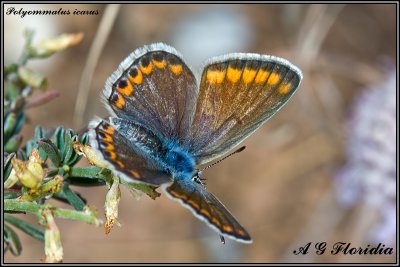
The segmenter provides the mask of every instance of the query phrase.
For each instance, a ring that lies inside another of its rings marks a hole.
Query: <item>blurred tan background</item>
[[[23,45],[23,29],[28,26],[36,30],[36,40],[63,33],[84,32],[85,36],[82,43],[48,59],[30,64],[48,77],[49,89],[58,90],[61,96],[45,106],[29,111],[29,123],[22,129],[26,141],[32,134],[36,124],[50,128],[62,125],[78,130],[84,127],[93,116],[106,116],[107,112],[100,101],[99,95],[106,79],[126,56],[135,49],[149,43],[161,41],[176,47],[194,70],[209,57],[231,52],[252,52],[284,57],[303,70],[304,78],[302,85],[286,106],[249,138],[244,142],[248,149],[206,171],[207,188],[223,202],[254,238],[254,243],[250,245],[238,244],[228,238],[225,245],[221,244],[217,235],[184,208],[164,195],[154,201],[144,195],[138,202],[123,187],[119,221],[123,227],[116,227],[106,236],[103,229],[77,222],[57,220],[62,236],[64,251],[64,262],[100,263],[125,262],[248,262],[255,263],[308,262],[395,263],[395,255],[331,255],[330,250],[335,242],[346,242],[357,248],[380,243],[388,247],[396,247],[393,231],[381,239],[372,239],[382,218],[381,212],[387,204],[371,205],[366,194],[360,195],[345,205],[339,201],[341,192],[337,176],[350,161],[348,151],[353,130],[350,119],[361,95],[372,87],[380,88],[395,67],[396,59],[396,8],[395,4],[319,5],[143,5],[135,4],[110,7],[103,5],[64,5],[37,4],[33,5],[4,5],[27,10],[67,10],[98,10],[98,15],[31,16],[5,15],[5,64],[16,62]],[[21,233],[23,252],[19,258],[8,253],[4,258],[7,263],[38,262],[44,257],[43,244]],[[112,27],[109,36],[104,30],[97,34],[100,44],[105,44],[91,79],[82,75],[101,20]],[[102,216],[106,188],[76,188]],[[314,242],[327,242],[327,251],[322,255],[315,255]],[[307,255],[295,255],[291,253],[309,242],[313,242]],[[394,205],[396,200],[391,194],[387,201]],[[81,79],[88,80],[86,85],[80,87]],[[364,111],[367,117],[377,110]],[[81,101],[76,109],[77,97]],[[395,146],[395,139],[389,141]],[[376,182],[386,184],[386,180]],[[394,216],[391,226],[395,225]]]

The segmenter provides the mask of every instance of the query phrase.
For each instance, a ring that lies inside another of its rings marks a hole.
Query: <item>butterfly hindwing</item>
[[[195,104],[197,99],[198,91],[196,80],[192,72],[184,62],[178,52],[172,47],[162,44],[153,44],[136,50],[127,58],[122,62],[118,69],[108,80],[103,92],[105,100],[113,113],[118,117],[133,121],[146,126],[155,133],[166,138],[176,138],[187,134],[194,111]]]
[[[285,104],[298,87],[302,78],[301,71],[285,60],[270,56],[263,56],[255,54],[231,54],[226,56],[211,59],[204,69],[201,78],[199,96],[190,132],[186,140],[188,146],[196,157],[198,163],[205,163],[222,155],[246,138]]]
[[[194,215],[205,222],[220,234],[244,243],[251,243],[252,239],[248,233],[233,216],[216,197],[205,189],[202,185],[192,181],[193,180],[188,181],[177,179],[176,178],[172,185],[166,188],[166,192],[172,199],[177,200],[184,206],[190,209]]]
[[[158,168],[153,159],[146,150],[152,146],[155,152],[159,143],[155,136],[152,136],[150,132],[141,126],[128,121],[124,121],[129,129],[129,133],[126,127],[121,127],[121,119],[112,118],[111,123],[114,119],[114,125],[102,120],[98,119],[93,120],[90,125],[91,146],[98,152],[103,160],[107,162],[111,169],[112,169],[124,179],[131,181],[135,181],[150,184],[156,186],[166,183],[171,182],[171,178],[169,174]]]

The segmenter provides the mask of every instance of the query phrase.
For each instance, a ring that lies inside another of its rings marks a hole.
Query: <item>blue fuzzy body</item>
[[[193,157],[189,152],[185,150],[175,142],[169,140],[164,142],[163,143],[163,153],[161,153],[161,157],[158,157],[156,161],[165,169],[176,179],[181,179],[186,180],[191,178],[196,169],[195,163],[195,159]]]

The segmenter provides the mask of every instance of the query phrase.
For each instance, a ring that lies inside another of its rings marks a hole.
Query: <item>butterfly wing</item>
[[[118,173],[122,179],[129,181],[133,180],[139,182],[146,183],[151,185],[158,186],[164,183],[168,183],[173,180],[168,173],[161,169],[157,163],[156,157],[151,155],[157,155],[158,149],[161,145],[159,139],[149,131],[140,125],[131,122],[116,118],[110,118],[110,123],[97,118],[91,122],[89,126],[90,143],[92,147],[97,154],[103,161],[107,162],[110,168]],[[150,148],[153,151],[150,153]]]
[[[136,50],[125,59],[107,81],[103,93],[107,108],[117,117],[133,121],[142,125],[146,125],[151,131],[161,137],[172,138],[186,135],[189,130],[198,94],[198,90],[195,77],[192,72],[183,61],[177,51],[173,48],[162,43],[158,43],[143,47]]]
[[[301,71],[287,61],[276,57],[253,54],[231,54],[211,59],[205,66],[201,78],[199,95],[194,116],[189,133],[184,142],[186,147],[195,155],[198,163],[205,163],[222,155],[246,138],[282,107],[289,99],[298,87],[302,78]]]
[[[233,216],[215,196],[209,192],[201,185],[190,180],[189,181],[177,179],[176,178],[172,185],[166,188],[167,195],[173,199],[178,201],[185,207],[191,210],[196,217],[206,222],[209,226],[220,234],[244,243],[251,243],[252,239],[248,233]]]

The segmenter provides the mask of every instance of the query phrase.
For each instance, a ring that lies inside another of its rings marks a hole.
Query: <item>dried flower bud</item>
[[[115,177],[112,185],[106,196],[105,207],[105,214],[106,218],[105,229],[106,234],[108,234],[111,230],[114,224],[120,225],[117,220],[118,216],[118,206],[120,199],[121,195],[119,187],[119,178]]]
[[[47,228],[45,231],[45,253],[46,257],[43,262],[50,263],[58,263],[62,262],[63,258],[63,249],[61,241],[61,237],[60,232],[54,220],[54,218],[50,209],[47,209],[42,212],[47,224]]]
[[[87,159],[91,165],[95,165],[102,168],[106,168],[108,165],[104,162],[99,159],[93,150],[89,145],[84,145],[77,141],[76,141],[72,143],[74,149],[77,154],[81,155],[83,154]]]

